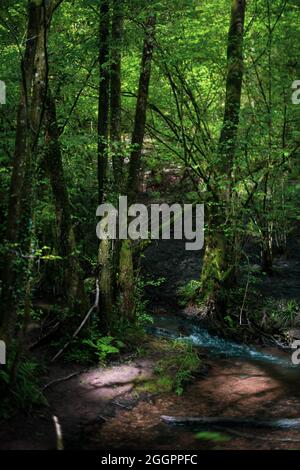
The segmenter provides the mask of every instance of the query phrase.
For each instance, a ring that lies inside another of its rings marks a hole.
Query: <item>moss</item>
[[[132,246],[130,240],[123,240],[121,246],[120,250],[119,271],[119,276],[120,298],[119,297],[120,312],[122,317],[130,320],[134,320],[134,308],[135,304],[134,297],[134,282],[135,284],[134,275],[132,255]]]
[[[220,232],[216,234],[211,234],[208,238],[205,253],[203,267],[201,275],[201,290],[200,300],[203,304],[208,303],[213,310],[222,310],[227,290],[231,287],[234,279],[235,267],[231,259],[231,251],[225,236]]]
[[[99,282],[100,292],[100,307],[101,317],[104,329],[109,329],[109,326],[112,319],[112,299],[111,276],[110,260],[111,248],[111,240],[101,240],[99,248],[98,257],[98,261],[101,267]]]

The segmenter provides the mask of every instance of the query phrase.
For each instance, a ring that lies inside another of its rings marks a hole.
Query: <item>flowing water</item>
[[[163,336],[175,339],[179,339],[185,341],[189,341],[195,346],[207,351],[212,356],[232,357],[259,362],[262,361],[280,365],[284,367],[295,369],[297,366],[292,364],[291,357],[283,358],[279,356],[264,352],[254,347],[228,340],[217,335],[211,333],[205,328],[187,320],[183,320],[178,317],[157,316],[152,327],[148,329],[156,336]],[[300,366],[297,368],[300,370]]]

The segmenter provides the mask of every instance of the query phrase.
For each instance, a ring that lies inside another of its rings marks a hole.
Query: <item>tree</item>
[[[235,253],[236,233],[232,230],[234,202],[232,188],[234,180],[234,164],[237,141],[243,77],[243,46],[246,0],[233,0],[232,4],[230,25],[228,37],[226,93],[223,125],[221,131],[218,148],[218,153],[216,164],[215,193],[218,201],[211,201],[208,205],[208,229],[206,239],[205,253],[201,277],[201,288],[204,299],[210,312],[224,313],[224,305],[226,297],[226,290],[232,287],[236,281],[235,277],[237,265]]]
[[[26,258],[20,258],[24,255],[27,255],[30,244],[30,234],[32,217],[31,210],[32,182],[32,157],[37,145],[40,131],[44,108],[44,102],[47,86],[47,55],[46,44],[47,34],[52,14],[57,4],[51,3],[47,9],[44,1],[28,0],[28,16],[27,37],[25,51],[21,63],[20,97],[17,120],[15,147],[9,197],[6,238],[7,248],[6,260],[2,274],[2,301],[3,308],[0,320],[0,329],[2,337],[9,343],[14,331],[19,300],[16,291],[22,288],[22,277],[18,271],[21,263],[23,277],[26,269]]]

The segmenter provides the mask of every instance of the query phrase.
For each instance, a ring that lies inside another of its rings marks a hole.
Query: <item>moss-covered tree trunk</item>
[[[226,93],[224,117],[218,148],[218,155],[216,167],[217,179],[215,190],[216,198],[208,209],[208,228],[206,236],[205,254],[201,277],[201,287],[203,299],[208,311],[214,314],[224,314],[226,307],[226,300],[228,289],[234,285],[237,260],[236,255],[236,235],[234,227],[232,186],[234,181],[234,161],[236,151],[243,78],[243,46],[246,0],[232,0],[231,19],[228,37]]]
[[[109,56],[110,42],[110,0],[100,0],[99,41],[99,88],[98,111],[98,192],[99,194],[98,201],[99,205],[106,201],[107,177],[108,166],[109,132],[110,82]],[[109,332],[110,324],[112,320],[112,301],[111,260],[112,255],[111,248],[111,242],[108,240],[101,240],[99,246],[98,254],[99,274],[99,288],[100,292],[99,305],[99,312],[103,333]]]
[[[101,240],[98,255],[99,270],[100,304],[99,314],[104,331],[112,331],[119,324],[135,321],[135,278],[134,274],[132,246],[131,240],[117,240],[113,243],[108,240]],[[106,75],[107,69],[102,73],[100,85],[99,114],[99,142],[106,143],[106,150],[100,156],[102,161],[107,151],[108,139],[107,117],[109,113],[100,109],[100,105],[105,107],[110,105],[110,140],[120,146],[121,140],[121,84],[120,79],[121,67],[120,44],[122,37],[122,5],[115,0],[112,23],[112,36],[113,44],[110,44],[108,24],[104,25],[100,22],[100,39],[102,43],[99,54],[108,54],[111,47],[112,57],[110,75],[111,79],[110,90]],[[135,120],[132,136],[132,151],[130,156],[128,184],[122,185],[122,166],[115,162],[114,166],[115,190],[120,194],[124,188],[128,196],[129,205],[135,201],[138,190],[138,186],[142,149],[145,132],[149,87],[151,72],[151,65],[154,45],[155,23],[155,16],[150,15],[145,24],[145,36],[143,47]],[[106,168],[107,163],[102,162],[99,171],[100,198],[102,203],[105,190]],[[108,15],[107,4],[101,6],[106,8],[104,15]],[[110,49],[105,47],[105,43],[110,45]],[[107,140],[102,138],[107,135]]]
[[[132,136],[132,151],[130,157],[127,187],[128,204],[136,203],[135,199],[138,193],[140,171],[142,150],[146,125],[147,111],[147,107],[151,74],[151,69],[154,47],[156,19],[155,15],[150,15],[145,24],[145,36],[143,48],[137,100],[134,125]],[[135,308],[135,279],[133,269],[133,257],[132,244],[131,240],[122,240],[120,247],[119,270],[119,282],[121,310],[123,317],[132,321],[134,320]]]
[[[113,277],[112,262],[112,241],[108,239],[106,241],[105,239],[100,241],[98,254],[99,276],[99,288],[100,292],[99,305],[99,317],[102,330],[103,333],[111,332],[114,325],[113,310],[113,290],[112,281]],[[104,216],[103,222],[105,222],[105,218]]]
[[[118,284],[119,290],[119,299],[120,313],[122,320],[131,323],[133,323],[135,319],[135,297],[134,292],[135,280],[133,264],[132,247],[131,240],[123,240],[121,244],[120,250],[119,261],[119,280]]]

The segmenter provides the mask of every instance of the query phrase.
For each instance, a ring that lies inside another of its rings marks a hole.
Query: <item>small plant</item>
[[[0,403],[0,416],[6,416],[14,409],[20,409],[28,411],[33,405],[46,405],[47,402],[39,386],[38,375],[40,371],[40,365],[32,360],[30,361],[25,361],[19,364],[17,368],[13,385],[12,387],[11,384],[12,380],[11,373],[12,362],[8,364],[5,369],[0,370],[0,396],[3,397]]]
[[[200,281],[194,280],[190,280],[187,284],[183,286],[178,289],[178,296],[180,297],[180,301],[179,302],[181,306],[185,306],[188,302],[196,298],[198,292],[199,292],[201,284]]]
[[[264,307],[264,321],[266,325],[275,329],[281,330],[285,328],[289,327],[293,325],[298,314],[300,310],[299,303],[295,300],[278,300],[271,298],[266,299]]]
[[[104,364],[109,356],[120,353],[120,351],[124,346],[123,342],[111,336],[106,336],[100,338],[96,340],[87,339],[82,341],[82,343],[90,347],[94,352],[100,364]]]
[[[171,342],[170,354],[165,358],[159,362],[155,370],[155,372],[159,375],[168,377],[172,379],[172,388],[178,396],[183,393],[185,384],[189,382],[193,377],[194,373],[199,370],[200,364],[200,358],[190,342],[181,340],[176,340]]]
[[[190,342],[179,340],[175,340],[171,341],[167,340],[159,340],[159,351],[164,357],[158,361],[154,371],[154,377],[141,385],[139,385],[138,389],[152,393],[161,393],[174,392],[178,395],[182,394],[184,390],[184,386],[191,380],[200,367],[201,361],[196,350],[195,350]]]
[[[144,280],[143,278],[139,277],[137,280],[135,294],[135,299],[136,317],[138,325],[142,327],[142,328],[149,324],[153,323],[153,319],[151,315],[148,314],[147,309],[147,305],[148,301],[144,299],[144,291],[146,286],[159,287],[165,282],[165,278],[161,278],[149,280]]]

